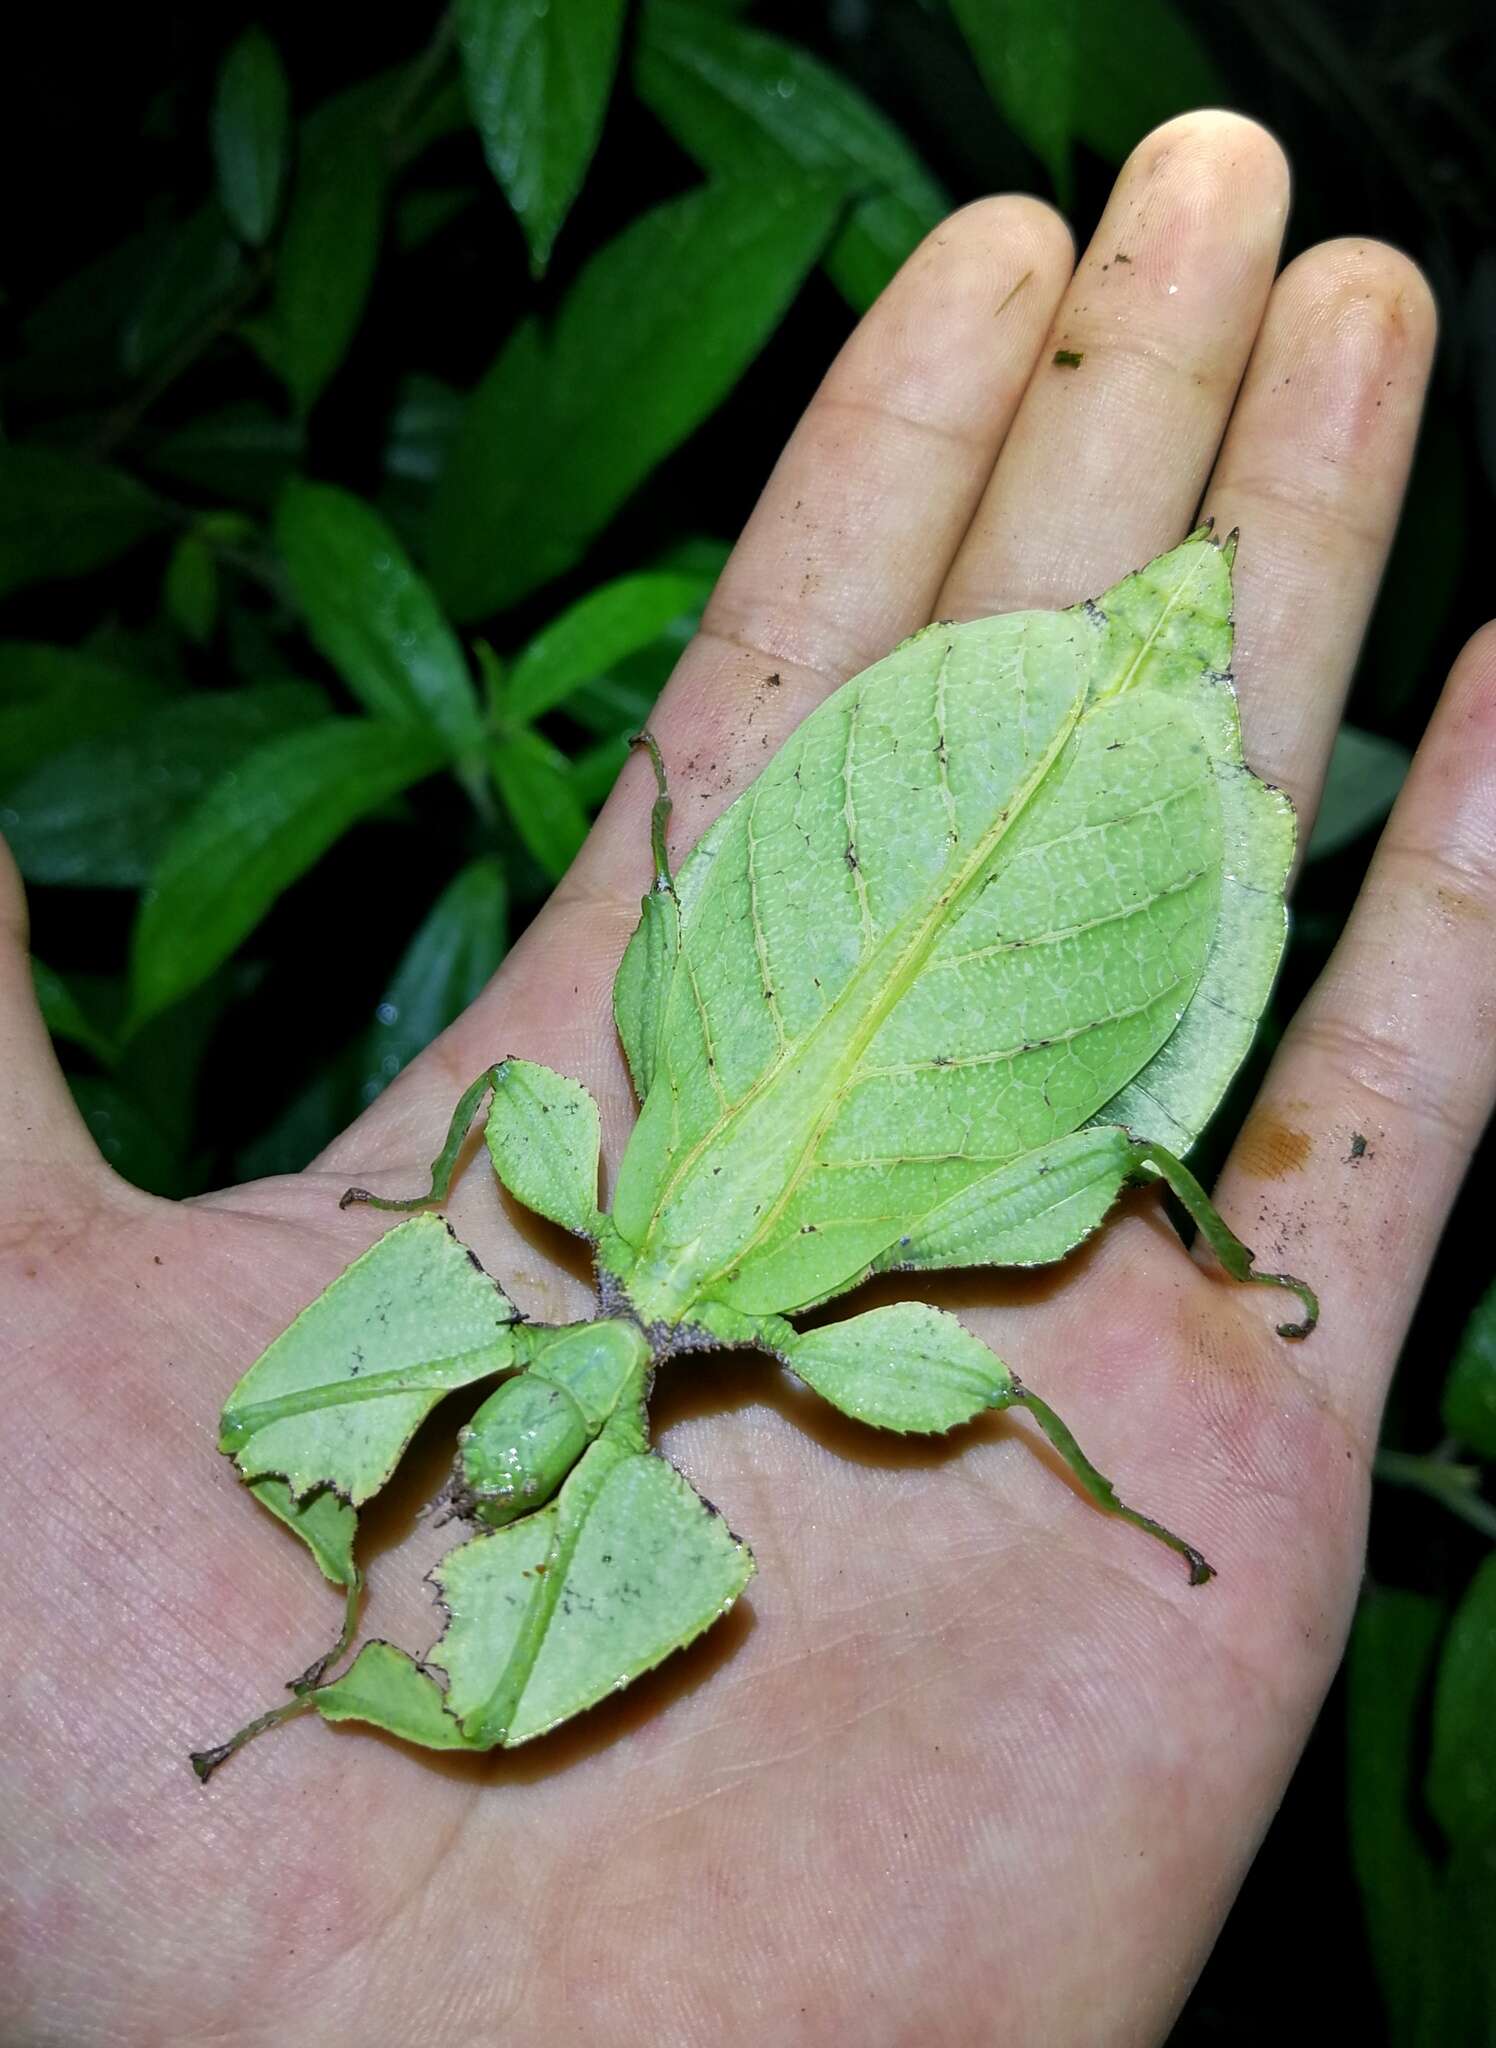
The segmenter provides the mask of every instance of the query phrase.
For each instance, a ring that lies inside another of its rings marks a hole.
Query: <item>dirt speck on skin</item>
[[[1269,1111],[1261,1110],[1250,1118],[1237,1143],[1235,1157],[1244,1170],[1259,1179],[1276,1181],[1282,1179],[1303,1167],[1313,1148],[1313,1141],[1308,1133],[1294,1128]]]

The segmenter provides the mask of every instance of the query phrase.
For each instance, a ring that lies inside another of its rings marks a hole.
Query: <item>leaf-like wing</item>
[[[1287,934],[1285,887],[1295,845],[1295,816],[1288,798],[1253,775],[1244,763],[1237,705],[1231,679],[1230,550],[1194,539],[1118,584],[1095,601],[1106,626],[1098,673],[1109,681],[1162,689],[1188,701],[1215,771],[1221,816],[1222,852],[1219,912],[1205,967],[1181,1023],[1149,1062],[1092,1119],[1123,1124],[1180,1154],[1190,1150],[1214,1112],[1251,1044],[1279,967]]]
[[[677,1470],[658,1455],[605,1436],[589,1449],[554,1504],[504,1529],[477,1537],[448,1555],[435,1574],[450,1618],[447,1631],[427,1661],[448,1674],[447,1706],[467,1738],[484,1746],[525,1742],[586,1708],[693,1640],[730,1606],[754,1571],[752,1556]]]
[[[710,1294],[751,1312],[794,1309],[847,1283],[916,1219],[1021,1155],[1060,1139],[1094,1116],[1171,1036],[1198,984],[1220,910],[1222,853],[1220,788],[1192,689],[1177,687],[1176,670],[1202,678],[1198,644],[1211,623],[1190,604],[1156,601],[1145,640],[1119,663],[1119,642],[1093,607],[929,628],[827,700],[701,842],[680,873],[681,949],[659,1040],[659,1071],[621,1168],[613,1219],[637,1255],[626,1282],[641,1313],[669,1315]],[[1177,554],[1219,551],[1199,538]]]
[[[219,1443],[247,1479],[281,1476],[297,1502],[315,1490],[332,1488],[355,1507],[382,1487],[418,1426],[446,1392],[502,1372],[513,1363],[516,1310],[436,1216],[421,1214],[390,1231],[340,1275],[263,1354],[232,1392],[223,1412]]]

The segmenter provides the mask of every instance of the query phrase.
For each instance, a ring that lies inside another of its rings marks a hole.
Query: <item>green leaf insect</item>
[[[1247,1051],[1284,948],[1292,807],[1245,767],[1229,666],[1232,540],[1218,545],[1207,528],[1086,605],[928,627],[826,699],[670,874],[664,768],[655,744],[654,882],[616,976],[614,1012],[640,1104],[608,1213],[599,1209],[599,1112],[579,1082],[515,1058],[482,1073],[458,1105],[426,1194],[398,1202],[350,1189],[342,1200],[407,1211],[446,1199],[467,1130],[482,1106],[493,1170],[513,1198],[591,1243],[597,1279],[596,1319],[557,1329],[525,1322],[435,1215],[412,1215],[375,1244],[277,1339],[228,1397],[220,1447],[347,1595],[345,1633],[281,1706],[193,1762],[203,1776],[257,1730],[302,1711],[373,1724],[429,1748],[482,1749],[524,1742],[567,1720],[686,1645],[729,1608],[755,1569],[749,1550],[649,1441],[646,1399],[656,1366],[721,1347],[757,1347],[862,1424],[899,1432],[947,1432],[985,1410],[1026,1407],[1096,1504],[1182,1554],[1194,1584],[1212,1575],[1195,1547],[1122,1501],[1052,1409],[953,1316],[911,1299],[804,1331],[794,1318],[878,1273],[1056,1262],[1094,1230],[1128,1182],[1166,1182],[1231,1275],[1292,1290],[1303,1308],[1281,1335],[1306,1336],[1318,1313],[1313,1293],[1292,1276],[1259,1272],[1182,1162]],[[356,1619],[355,1520],[439,1398],[464,1386],[485,1391],[460,1439],[445,1507],[474,1530],[437,1568],[446,1631],[421,1660],[374,1640],[335,1678]]]

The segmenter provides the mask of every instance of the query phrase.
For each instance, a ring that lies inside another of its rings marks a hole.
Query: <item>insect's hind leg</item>
[[[1068,1426],[1053,1409],[1012,1374],[1011,1387],[1000,1405],[1025,1407],[1088,1495],[1106,1512],[1147,1533],[1183,1557],[1187,1565],[1191,1585],[1203,1585],[1216,1575],[1214,1569],[1197,1548],[1162,1524],[1127,1505],[1118,1495],[1113,1485],[1085,1455]]]
[[[1232,1232],[1199,1183],[1183,1162],[1162,1146],[1149,1141],[1136,1141],[1130,1149],[1129,1166],[1132,1173],[1154,1175],[1163,1180],[1190,1216],[1227,1273],[1236,1280],[1282,1287],[1297,1294],[1305,1310],[1301,1321],[1278,1324],[1278,1335],[1288,1339],[1301,1339],[1311,1334],[1320,1314],[1317,1296],[1307,1283],[1290,1274],[1261,1271],[1255,1266],[1253,1253]]]

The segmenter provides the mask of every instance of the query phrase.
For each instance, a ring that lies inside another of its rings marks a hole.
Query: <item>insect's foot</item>
[[[1254,1269],[1250,1277],[1258,1283],[1282,1287],[1297,1294],[1304,1308],[1304,1315],[1301,1321],[1280,1323],[1276,1326],[1278,1336],[1290,1340],[1300,1340],[1311,1334],[1319,1319],[1320,1309],[1317,1295],[1309,1285],[1291,1274],[1262,1272]]]

